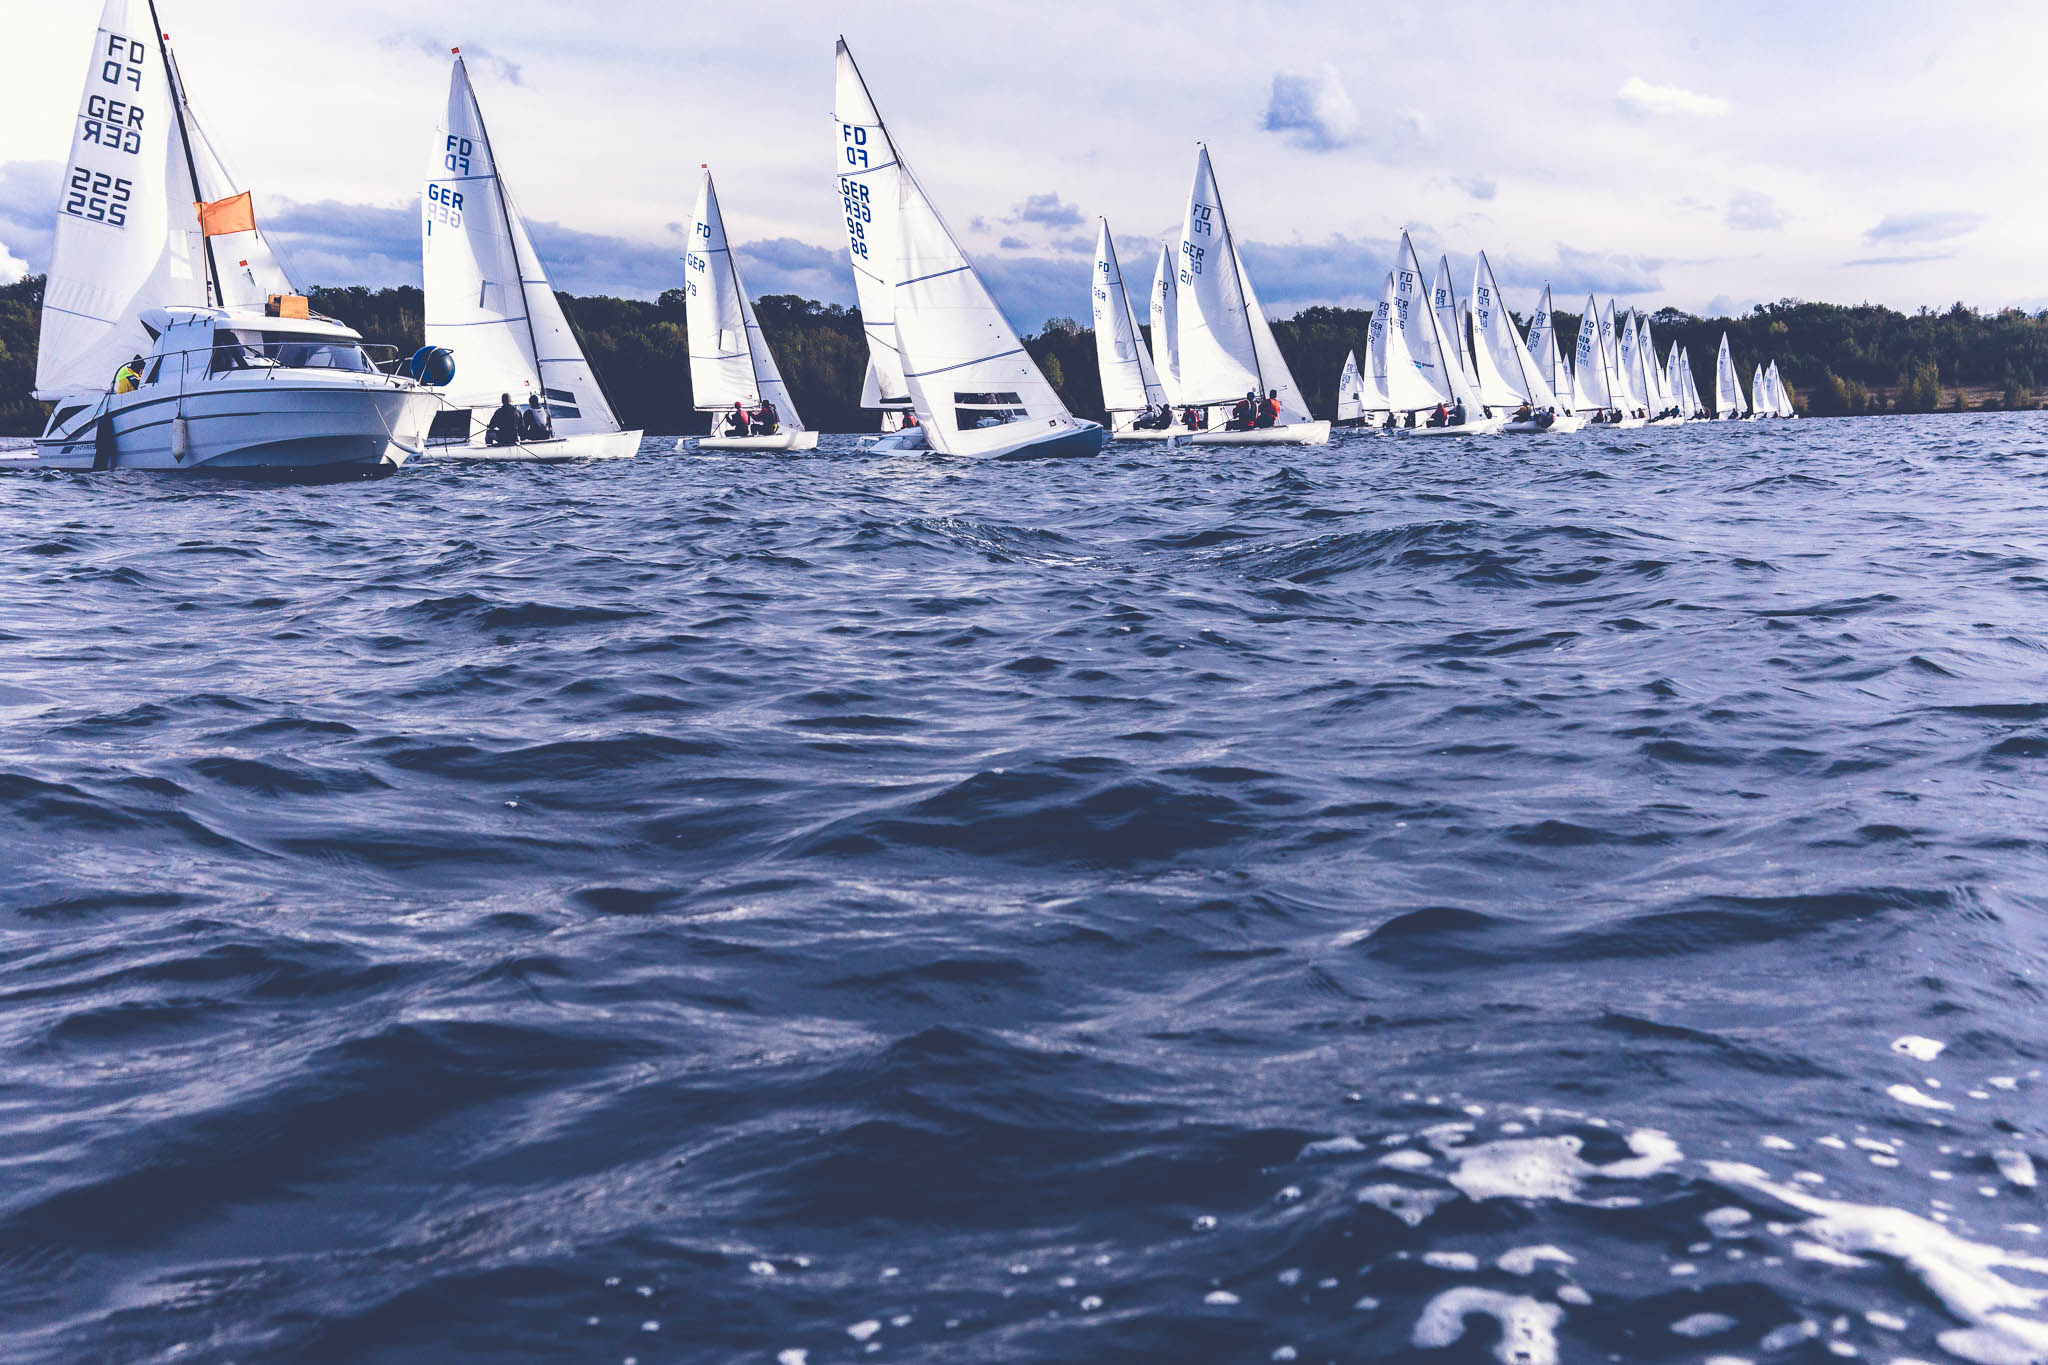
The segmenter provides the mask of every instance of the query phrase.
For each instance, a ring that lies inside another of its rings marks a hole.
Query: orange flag
[[[256,230],[251,192],[246,192],[214,202],[194,204],[203,233],[207,237]]]

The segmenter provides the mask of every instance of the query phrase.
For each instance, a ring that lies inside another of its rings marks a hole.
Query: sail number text
[[[464,196],[462,192],[451,187],[431,182],[427,186],[425,198],[425,212],[429,223],[439,223],[450,228],[460,228],[462,224]]]
[[[91,222],[103,223],[117,227],[125,227],[126,213],[131,197],[132,185],[130,180],[95,172],[84,166],[72,171],[63,212]]]
[[[134,155],[140,155],[146,110],[131,101],[88,91],[81,119],[80,144],[100,146]],[[141,43],[123,36],[111,34],[107,36],[99,78],[105,84],[126,90],[142,90],[142,72],[148,49]]]
[[[840,180],[843,208],[850,252],[863,260],[869,258],[869,248],[865,238],[865,227],[873,220],[869,190],[866,184],[856,182],[849,177],[842,176]]]

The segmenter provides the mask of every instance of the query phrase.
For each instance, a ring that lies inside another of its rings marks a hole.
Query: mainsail
[[[704,170],[685,258],[685,316],[694,407],[699,411],[719,411],[740,403],[750,406],[764,400],[773,405],[783,430],[791,433],[805,429],[762,331],[729,244],[712,176],[707,166]]]
[[[1430,298],[1425,293],[1425,278],[1409,234],[1404,229],[1393,273],[1397,314],[1412,365],[1435,395],[1424,407],[1451,400],[1456,394],[1454,375],[1462,372],[1454,359],[1447,361],[1444,341],[1440,336]]]
[[[1354,422],[1362,420],[1364,413],[1363,382],[1355,351],[1347,351],[1337,387],[1335,417],[1338,422]]]
[[[1718,420],[1741,415],[1746,411],[1731,353],[1728,336],[1724,330],[1717,357],[1715,374],[1716,388],[1715,415]]]
[[[1413,412],[1436,406],[1445,399],[1416,364],[1407,341],[1406,314],[1422,307],[1418,291],[1404,296],[1397,279],[1398,272],[1388,272],[1368,331],[1368,364],[1380,408],[1395,412]]]
[[[1130,304],[1106,218],[1099,227],[1095,266],[1095,277],[1091,294],[1093,327],[1105,408],[1111,412],[1145,411],[1165,401],[1165,394],[1147,351]]]
[[[554,293],[504,181],[460,52],[452,63],[447,111],[437,137],[422,204],[425,341],[455,353],[458,371],[446,394],[453,408],[495,408],[502,393],[542,396],[558,436],[618,432],[620,427]]]
[[[1177,406],[1181,403],[1180,373],[1178,345],[1178,305],[1176,273],[1171,247],[1162,242],[1159,249],[1150,299],[1150,318],[1152,343],[1159,381],[1169,401]]]
[[[1589,293],[1578,328],[1573,369],[1573,399],[1575,409],[1588,412],[1619,408],[1610,388],[1610,367],[1597,304]]]
[[[1572,374],[1564,359],[1556,337],[1553,305],[1550,287],[1546,284],[1536,311],[1529,324],[1526,351],[1554,395],[1561,409],[1568,413],[1574,410]]]
[[[896,260],[891,244],[898,240],[893,221],[900,198],[903,167],[866,87],[842,40],[837,50],[834,120],[838,131],[834,157],[841,211],[869,355],[861,405],[903,407],[910,401],[893,322]]]
[[[1280,425],[1309,422],[1310,416],[1280,352],[1235,245],[1206,146],[1200,146],[1182,229],[1176,282],[1178,289],[1178,364],[1183,401],[1206,406],[1232,402],[1249,392],[1278,394]]]
[[[1440,343],[1447,354],[1455,357],[1455,364],[1446,367],[1453,376],[1452,393],[1476,404],[1480,392],[1470,350],[1466,342],[1465,319],[1455,288],[1447,255],[1441,257],[1432,286],[1431,301]],[[1456,383],[1455,378],[1463,378],[1462,391]]]
[[[1488,259],[1482,250],[1475,263],[1472,302],[1475,362],[1481,369],[1482,386],[1492,395],[1498,395],[1509,404],[1526,402],[1537,408],[1554,407],[1556,399],[1523,341],[1501,295]]]

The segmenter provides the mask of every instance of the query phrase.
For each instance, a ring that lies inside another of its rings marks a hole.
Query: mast
[[[479,133],[492,165],[491,175],[496,182],[501,218],[513,260],[515,280],[520,296],[522,316],[529,338],[529,348],[534,360],[535,376],[540,386],[543,406],[549,406],[541,353],[526,293],[526,281],[518,245],[519,234],[514,231],[505,183],[483,115],[458,47],[451,50],[463,72],[464,82],[478,126]],[[600,397],[604,396],[600,384]]]
[[[168,41],[156,12],[155,0],[149,0],[150,15],[172,97],[172,103],[189,177],[196,214],[203,197],[198,182],[196,163],[186,119],[186,105],[182,81],[169,50]],[[205,233],[202,221],[201,230],[208,289],[213,306],[223,306],[224,297],[211,238]]]
[[[749,334],[748,315],[744,288],[737,273],[735,256],[727,237],[725,251],[727,257],[728,271],[740,309],[742,321],[742,341],[746,348],[750,375],[754,382],[756,402],[760,401],[760,374],[752,338]],[[707,164],[701,168],[705,170],[708,205],[719,217],[721,237],[725,236],[721,209],[718,205],[714,183]]]
[[[1223,221],[1223,237],[1228,248],[1231,267],[1237,272],[1241,306],[1246,318],[1247,335],[1251,335],[1252,331],[1249,302],[1245,296],[1242,267],[1235,246],[1234,235],[1229,227],[1227,210],[1223,204],[1219,180],[1214,174],[1211,162],[1211,183],[1216,195],[1218,215]],[[1261,401],[1265,396],[1267,385],[1259,359],[1257,344],[1251,347],[1253,369],[1257,379],[1257,391]],[[1206,152],[1206,143],[1198,142],[1199,146]]]

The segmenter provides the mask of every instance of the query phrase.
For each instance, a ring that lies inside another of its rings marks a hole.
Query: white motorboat
[[[428,438],[428,454],[441,458],[500,461],[624,458],[636,454],[642,433],[622,429],[559,302],[504,180],[460,51],[453,53],[448,100],[422,196],[422,237],[426,342],[453,354],[455,373],[447,387],[450,407],[436,418]],[[491,432],[491,422],[505,401],[546,416],[523,428],[516,442]],[[523,433],[539,428],[548,434],[530,438]]]
[[[713,414],[711,434],[694,440],[697,449],[769,453],[817,449],[818,433],[806,429],[760,326],[727,237],[714,182],[708,166],[704,168],[685,256],[685,317],[693,400],[696,411]]]
[[[1207,148],[1200,144],[1183,222],[1178,253],[1176,343],[1180,403],[1227,411],[1241,399],[1278,403],[1278,414],[1266,426],[1198,431],[1191,438],[1195,445],[1327,444],[1331,423],[1312,418],[1281,353],[1237,250]]]
[[[336,476],[389,471],[420,451],[440,397],[432,388],[400,374],[391,348],[366,348],[358,332],[315,313],[257,225],[252,194],[232,175],[197,120],[167,39],[149,0],[106,0],[95,39],[60,199],[40,327],[34,395],[54,407],[35,449],[38,463],[49,467]]]
[[[874,322],[863,314],[869,329],[871,370],[880,371],[885,355],[897,366],[925,439],[937,454],[983,458],[1016,459],[1095,455],[1108,437],[1102,425],[1074,417],[1040,371],[894,143],[842,38],[837,45],[834,158],[840,201],[859,290],[886,286],[893,339],[886,349],[877,351]]]

